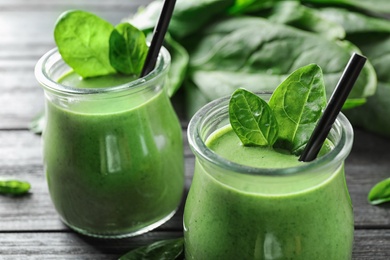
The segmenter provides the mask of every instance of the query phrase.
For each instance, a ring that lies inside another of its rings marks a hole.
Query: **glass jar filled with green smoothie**
[[[73,229],[84,234],[99,237],[116,238],[137,235],[157,227],[172,217],[180,203],[184,187],[184,168],[182,134],[181,126],[164,87],[170,63],[170,55],[166,49],[162,48],[154,70],[144,77],[139,78],[135,75],[113,74],[95,77],[83,78],[74,71],[66,64],[58,50],[54,49],[45,54],[36,65],[36,77],[42,86],[46,97],[45,124],[43,136],[44,166],[50,193],[53,203],[63,222]]]
[[[354,228],[354,221],[351,200],[347,189],[344,171],[344,161],[351,150],[353,139],[353,130],[347,119],[340,113],[328,136],[317,159],[310,162],[300,162],[296,154],[282,147],[288,138],[283,138],[279,145],[273,147],[269,146],[244,145],[232,126],[231,104],[228,97],[211,102],[199,110],[191,120],[188,129],[188,137],[190,146],[196,157],[194,176],[186,202],[184,214],[184,234],[186,259],[329,259],[340,260],[351,259]],[[254,129],[243,137],[250,138],[257,131],[274,138],[272,123],[264,123],[264,129]],[[283,91],[283,104],[297,104]],[[259,94],[267,102],[270,98],[271,94]],[[280,127],[286,126],[282,120],[291,118],[278,118]],[[303,92],[293,89],[297,96],[304,96]],[[308,109],[318,106],[314,102],[310,101]],[[238,114],[242,120],[244,112],[242,108]],[[247,106],[253,100],[247,99],[243,102]],[[257,121],[258,113],[254,113],[253,121]],[[255,108],[260,114],[266,111]],[[278,104],[272,108],[280,108]],[[311,94],[315,90],[308,90]]]

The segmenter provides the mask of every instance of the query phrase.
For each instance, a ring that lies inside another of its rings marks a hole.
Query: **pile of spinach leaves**
[[[356,51],[370,58],[344,107],[353,108],[346,112],[355,125],[360,126],[390,138],[390,122],[383,121],[383,112],[390,111],[390,80],[387,72],[390,65],[388,58],[390,54],[390,20],[385,16],[390,14],[390,0],[292,0],[288,1],[270,0],[259,1],[251,0],[178,0],[169,29],[170,34],[166,44],[172,54],[172,61],[170,93],[174,93],[182,86],[187,98],[186,106],[189,117],[204,104],[219,97],[229,95],[240,86],[252,91],[272,91],[295,69],[311,63],[317,63],[323,70],[328,97],[333,90],[351,54]],[[163,1],[157,0],[140,10],[133,16],[126,20],[147,33],[152,30],[159,15]],[[372,113],[378,116],[372,118]]]
[[[390,138],[390,120],[385,120],[390,114],[390,0],[262,0],[178,0],[169,29],[169,36],[166,40],[166,45],[172,54],[172,67],[169,77],[169,92],[172,96],[181,86],[185,90],[187,115],[190,116],[206,103],[219,97],[229,95],[239,88],[244,87],[251,91],[272,91],[292,72],[298,68],[311,63],[316,63],[322,68],[326,88],[327,96],[332,92],[352,53],[357,52],[367,56],[368,60],[344,107],[344,112],[353,124],[379,135]],[[126,20],[150,34],[161,11],[162,0],[156,0]],[[369,201],[373,201],[375,194],[370,193]]]

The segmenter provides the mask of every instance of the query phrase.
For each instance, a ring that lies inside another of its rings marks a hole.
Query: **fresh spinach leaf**
[[[367,56],[375,70],[378,80],[376,93],[366,98],[367,102],[363,105],[350,110],[344,111],[353,125],[361,127],[372,132],[386,137],[390,137],[390,124],[389,120],[383,120],[383,115],[389,114],[390,108],[390,74],[388,73],[390,70],[390,21],[385,19],[372,17],[366,15],[362,13],[353,12],[342,8],[322,8],[317,10],[323,17],[338,23],[344,27],[347,34],[346,38],[358,46],[366,57]]]
[[[114,29],[113,25],[97,16],[88,12],[77,10],[72,10],[62,14],[57,21],[54,32],[54,37],[59,51],[63,59],[68,65],[72,67],[75,72],[84,78],[97,76],[101,76],[116,73],[116,70],[111,66],[109,58],[109,37]]]
[[[372,17],[366,15],[361,13],[354,12],[339,8],[323,8],[318,11],[325,18],[338,23],[345,28],[346,33],[346,38],[357,46],[369,59],[377,72],[378,80],[382,82],[390,82],[390,75],[388,72],[390,68],[390,62],[388,62],[390,57],[390,20]]]
[[[232,95],[229,102],[229,115],[230,123],[234,131],[240,139],[243,144],[247,146],[272,146],[278,137],[278,123],[268,103],[256,95],[244,89],[237,89]]]
[[[174,13],[172,19],[170,23],[169,30],[172,35],[179,39],[189,35],[197,31],[203,27],[208,25],[210,21],[221,15],[224,16],[228,8],[234,4],[234,0],[185,0],[177,2]]]
[[[276,146],[291,151],[294,155],[299,155],[307,143],[322,113],[326,106],[326,100],[325,87],[321,69],[317,64],[311,64],[296,70],[285,80],[278,86],[270,98],[269,105],[273,111],[279,124],[279,134]]]
[[[17,195],[15,196],[22,195],[28,193],[31,187],[30,183],[24,181],[16,180],[7,180],[3,181],[0,181],[0,194],[9,195]]]
[[[270,21],[278,23],[285,24],[307,31],[317,33],[321,35],[330,40],[344,39],[345,35],[345,32],[343,27],[338,23],[330,20],[323,16],[319,14],[317,10],[305,6],[298,2],[292,1],[281,1],[273,6],[272,11],[265,17]]]
[[[303,3],[312,4],[338,5],[342,5],[346,7],[353,7],[372,12],[383,13],[390,13],[390,1],[386,0],[301,0]]]
[[[200,90],[192,81],[187,79],[183,82],[185,99],[186,109],[186,114],[187,118],[191,118],[199,109],[205,105],[210,101]]]
[[[272,90],[277,86],[291,73],[298,68],[311,63],[316,63],[322,68],[326,89],[328,96],[332,93],[352,53],[360,50],[346,41],[329,41],[320,35],[303,31],[289,26],[275,24],[264,18],[250,17],[235,17],[218,21],[198,35],[199,40],[194,49],[190,51],[190,65],[189,70],[191,80],[209,101],[229,94],[240,86],[244,86],[249,90],[259,92],[266,90]],[[367,62],[348,100],[362,99],[373,94],[376,88],[376,76],[371,64]],[[353,100],[351,105],[356,104]],[[243,84],[238,83],[243,80]]]
[[[372,96],[368,98],[366,103],[362,106],[351,109],[344,112],[353,125],[354,126],[364,128],[364,129],[382,136],[390,137],[390,120],[383,119],[389,115],[390,107],[390,83],[385,83],[379,82],[378,84],[376,93]]]
[[[169,69],[168,76],[167,91],[169,96],[173,96],[173,95],[180,87],[182,85],[185,78],[189,61],[189,56],[185,48],[176,41],[168,34],[165,37],[165,44],[171,56],[171,64]]]
[[[272,6],[280,0],[264,0],[260,1],[256,0],[236,0],[234,5],[229,9],[229,12],[233,14],[240,14],[244,13],[253,12],[261,10],[268,8]]]
[[[389,33],[390,31],[390,21],[386,19],[368,16],[368,15],[361,13],[342,8],[330,7],[325,8],[315,8],[316,12],[323,18],[336,23],[343,27],[347,34],[348,35],[364,33],[380,33],[378,32]]]
[[[159,241],[151,244],[147,246],[141,247],[131,251],[128,253],[120,257],[119,260],[174,260],[179,258],[183,254],[184,248],[184,238],[177,238],[179,239],[174,239]]]
[[[126,22],[118,25],[115,28],[112,32],[109,39],[110,46],[109,59],[112,66],[119,72],[130,75],[136,75],[138,76],[141,72],[147,55],[148,49],[144,33],[135,27],[130,24]]]
[[[388,202],[390,201],[390,178],[388,178],[376,184],[370,191],[368,195],[368,200],[371,204],[375,205],[383,203]]]
[[[176,3],[174,12],[173,12],[168,31],[177,39],[181,39],[194,33],[210,23],[211,20],[218,16],[223,16],[227,14],[227,9],[234,4],[234,0],[181,0]],[[158,1],[154,1],[144,8],[142,8],[133,16],[126,19],[130,23],[143,30],[153,28],[157,21],[164,1],[156,0]]]

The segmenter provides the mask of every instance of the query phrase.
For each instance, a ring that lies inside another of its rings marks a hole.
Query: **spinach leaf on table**
[[[375,94],[367,98],[367,102],[362,106],[350,110],[344,111],[354,126],[358,126],[377,134],[388,137],[390,137],[390,124],[389,120],[383,120],[384,116],[389,114],[390,110],[390,21],[388,20],[368,16],[362,13],[353,12],[342,8],[322,8],[317,11],[324,17],[338,23],[344,27],[346,32],[346,38],[358,46],[364,54],[370,61],[375,70],[377,77],[377,90]]]
[[[308,141],[327,103],[326,98],[324,81],[321,69],[317,64],[311,64],[296,70],[284,81],[278,86],[270,98],[269,105],[275,114],[279,127],[279,134],[276,146],[290,151],[296,155],[300,155]]]
[[[369,16],[363,13],[361,13],[342,8],[330,7],[323,7],[314,9],[318,15],[325,19],[333,22],[338,24],[343,27],[347,35],[350,35],[358,33],[365,33],[380,32],[389,33],[390,28],[389,21],[381,18]]]
[[[390,1],[386,0],[301,0],[302,3],[311,4],[316,4],[335,5],[339,5],[344,6],[350,8],[352,7],[372,12],[385,13],[390,13]]]
[[[390,178],[389,178],[380,182],[373,187],[370,191],[368,195],[368,199],[371,204],[375,205],[387,202],[390,202]]]
[[[344,112],[348,118],[355,127],[360,127],[373,133],[375,133],[386,137],[390,137],[390,120],[388,120],[390,108],[390,83],[385,83],[379,82],[377,86],[377,90],[375,94],[367,99],[367,101],[364,105],[348,110],[344,111]]]
[[[173,14],[170,23],[168,31],[178,40],[194,33],[209,23],[218,16],[227,14],[227,9],[234,4],[234,0],[177,0]],[[130,22],[130,23],[143,30],[152,28],[155,26],[161,11],[163,1],[158,0],[154,1],[144,8],[140,8],[138,12],[132,17],[125,19]]]
[[[109,41],[110,45],[109,52],[109,56],[110,64],[119,72],[130,75],[137,75],[137,76],[141,73],[147,54],[148,50],[148,46],[146,44],[146,39],[144,33],[135,27],[128,23],[121,23],[115,27],[110,36]]]
[[[30,183],[24,181],[16,180],[3,180],[1,181],[0,182],[0,194],[8,195],[12,195],[16,196],[23,195],[29,192],[29,191],[31,187]]]
[[[174,239],[158,241],[146,246],[135,249],[120,257],[118,260],[173,260],[178,259],[183,256],[184,246],[184,238],[177,238],[179,239]]]
[[[229,9],[229,12],[233,14],[238,14],[243,13],[254,12],[272,7],[272,6],[280,1],[281,0],[264,0],[260,1],[256,0],[236,0],[234,5]],[[297,1],[299,0],[294,0]]]
[[[362,13],[353,12],[345,9],[337,8],[321,8],[317,12],[327,19],[340,24],[346,32],[346,39],[356,45],[368,58],[372,64],[376,72],[378,79],[377,81],[390,83],[390,75],[388,72],[390,68],[390,20],[383,19],[375,17],[371,17]]]
[[[283,24],[289,25],[306,31],[317,33],[323,36],[329,40],[333,40],[342,39],[345,37],[345,30],[340,24],[320,15],[316,9],[307,7],[295,1],[281,1],[273,6],[273,8],[264,17],[273,22]]]
[[[356,47],[346,41],[329,41],[319,35],[302,31],[289,26],[275,24],[266,19],[254,17],[236,17],[218,21],[197,37],[200,39],[196,46],[190,53],[190,77],[207,99],[212,100],[222,96],[230,95],[234,89],[245,84],[246,88],[252,91],[260,91],[273,89],[294,70],[311,63],[317,63],[323,70],[327,94],[330,96],[348,61],[352,52],[359,51]],[[375,73],[371,64],[367,63],[349,97],[350,100],[361,99],[373,94],[376,88]],[[241,80],[242,84],[238,85]]]
[[[171,57],[171,63],[168,74],[168,82],[166,86],[168,94],[171,97],[180,87],[182,85],[185,78],[189,61],[189,56],[185,48],[171,37],[168,33],[165,37],[165,45],[170,53]]]
[[[109,39],[111,34],[114,29],[114,26],[108,22],[93,14],[84,11],[72,10],[62,14],[57,21],[54,32],[54,37],[59,51],[63,59],[68,65],[72,67],[75,72],[84,78],[88,77],[101,76],[116,73],[116,71],[111,65],[109,58]]]

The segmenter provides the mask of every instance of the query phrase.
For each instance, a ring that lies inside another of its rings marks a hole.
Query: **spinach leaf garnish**
[[[84,78],[102,76],[119,73],[138,76],[142,69],[148,50],[144,33],[140,30],[128,23],[121,23],[115,27],[110,23],[91,13],[79,10],[73,10],[65,12],[61,15],[56,24],[54,32],[54,37],[59,51],[64,61],[78,74]]]
[[[229,103],[229,118],[233,129],[244,145],[272,146],[275,142],[278,135],[278,124],[274,115],[274,114],[268,104],[258,96],[244,89],[237,89],[232,96]]]
[[[299,155],[308,141],[327,103],[326,98],[325,87],[321,69],[317,64],[311,64],[300,68],[295,71],[276,88],[270,99],[269,104],[274,112],[279,124],[279,137],[276,146],[281,147],[290,151],[295,155]]]
[[[148,49],[144,33],[135,27],[128,23],[121,23],[114,28],[116,29],[112,31],[109,41],[110,45],[109,59],[112,66],[118,71],[124,74],[131,74],[138,75],[140,74],[147,55]]]
[[[368,195],[368,200],[371,204],[375,205],[380,204],[386,202],[390,202],[390,178],[388,178],[376,184],[370,191]]]
[[[158,241],[149,245],[135,249],[120,257],[119,260],[173,260],[178,259],[183,255],[184,247],[184,238],[177,238],[179,239],[174,239]]]
[[[244,146],[271,146],[289,151],[293,154],[300,155],[304,147],[307,143],[326,105],[326,100],[325,87],[321,68],[315,64],[311,64],[300,68],[295,71],[284,80],[276,89],[272,95],[268,103],[256,95],[243,89],[238,89],[232,94],[229,105],[229,111],[230,123],[234,131],[240,139]]]
[[[97,16],[88,12],[77,10],[72,10],[62,14],[57,21],[54,32],[54,37],[59,51],[63,59],[68,65],[72,67],[75,72],[84,78],[88,77],[101,76],[116,73],[116,70],[111,66],[109,58],[109,39],[111,34],[114,29],[113,25]]]

